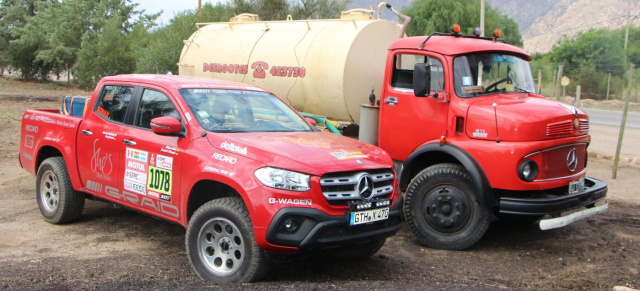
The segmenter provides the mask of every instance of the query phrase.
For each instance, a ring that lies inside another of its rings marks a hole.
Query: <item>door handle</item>
[[[90,136],[92,135],[92,132],[88,130],[81,130],[82,134]]]
[[[131,140],[123,139],[123,143],[127,145],[135,146],[137,144],[136,142]]]
[[[398,100],[396,97],[387,97],[384,101],[384,103],[389,104],[391,106],[395,106],[397,104]]]

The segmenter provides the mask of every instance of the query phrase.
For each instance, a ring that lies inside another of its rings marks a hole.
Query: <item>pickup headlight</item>
[[[309,175],[276,168],[264,167],[255,171],[254,174],[258,180],[266,186],[274,188],[295,191],[306,191],[310,189],[309,179]]]

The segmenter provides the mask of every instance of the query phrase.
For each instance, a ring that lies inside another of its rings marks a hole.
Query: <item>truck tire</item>
[[[469,174],[462,166],[455,164],[439,164],[428,167],[415,176],[407,189],[403,207],[405,218],[409,227],[421,244],[431,248],[451,250],[463,250],[475,244],[485,233],[491,221],[490,211],[478,204],[473,193],[472,181]]]
[[[256,242],[250,217],[245,205],[241,199],[227,197],[210,201],[201,206],[190,219],[186,234],[185,244],[189,259],[195,271],[202,279],[226,282],[254,282],[259,280],[266,274],[267,268],[266,258],[263,250],[259,248]]]
[[[333,256],[339,259],[346,260],[352,260],[357,261],[364,260],[368,259],[380,250],[384,245],[387,238],[375,241],[368,244],[358,246],[350,249],[339,251],[333,254]]]
[[[83,194],[74,190],[71,183],[69,173],[63,157],[51,157],[44,160],[38,169],[36,183],[36,196],[40,211],[47,222],[55,224],[60,224],[70,222],[80,218],[84,207],[85,199]]]

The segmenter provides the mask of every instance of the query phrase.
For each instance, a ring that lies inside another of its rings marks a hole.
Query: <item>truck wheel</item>
[[[468,173],[462,166],[454,164],[439,164],[427,168],[420,172],[412,181],[407,189],[403,209],[408,226],[416,236],[420,243],[431,248],[454,250],[463,250],[475,244],[485,233],[490,223],[491,216],[489,211],[477,203],[473,194],[473,187],[471,179]]]
[[[206,203],[199,208],[190,219],[186,234],[186,250],[193,268],[202,279],[226,282],[253,282],[261,279],[266,273],[267,268],[265,254],[257,245],[254,235],[253,228],[249,214],[242,200],[238,198],[220,198]]]
[[[50,157],[43,161],[38,170],[36,182],[36,196],[40,211],[46,221],[55,224],[60,224],[76,220],[81,217],[85,201],[83,194],[75,191],[72,186],[66,164],[63,157]]]
[[[333,256],[339,259],[348,260],[356,260],[354,261],[364,260],[369,258],[379,251],[385,244],[386,238],[368,244],[355,247],[352,249],[345,250],[334,253]]]

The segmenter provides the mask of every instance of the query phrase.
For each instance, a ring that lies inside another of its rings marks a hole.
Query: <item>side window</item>
[[[167,96],[161,92],[149,89],[144,89],[142,97],[135,116],[134,126],[150,129],[150,121],[154,118],[164,116],[172,116],[180,120],[180,118],[175,106]]]
[[[405,89],[413,89],[413,70],[416,63],[425,63],[431,66],[431,91],[442,92],[444,88],[444,75],[443,64],[439,59],[423,55],[401,54],[394,55],[394,66],[391,81],[391,85],[396,88]]]
[[[108,85],[105,86],[98,106],[96,112],[103,117],[112,121],[122,123],[124,122],[126,112],[133,93],[134,87],[115,85]]]

